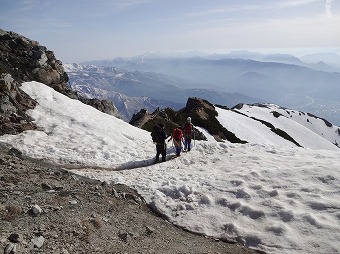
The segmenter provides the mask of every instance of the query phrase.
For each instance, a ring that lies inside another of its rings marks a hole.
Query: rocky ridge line
[[[35,107],[36,102],[20,89],[21,83],[29,81],[35,81],[43,83],[51,87],[55,90],[73,99],[77,99],[98,109],[105,113],[117,116],[119,117],[118,111],[111,101],[95,99],[83,98],[70,88],[68,84],[69,77],[64,70],[61,60],[57,60],[53,52],[35,41],[29,39],[16,33],[5,31],[0,29],[0,135],[9,134],[16,134],[27,130],[39,128],[32,122],[32,119],[26,113],[27,110]]]

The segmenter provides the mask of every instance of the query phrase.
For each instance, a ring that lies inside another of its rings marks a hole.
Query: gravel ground
[[[254,251],[235,244],[226,243],[203,236],[193,234],[173,225],[155,214],[151,211],[140,196],[133,190],[123,185],[112,185],[78,176],[64,170],[60,167],[45,162],[24,157],[15,149],[9,150],[0,145],[0,252],[5,253],[53,253],[57,254],[86,253],[170,253],[236,253],[257,253]]]

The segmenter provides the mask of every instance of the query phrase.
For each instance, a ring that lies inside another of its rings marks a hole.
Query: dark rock
[[[276,111],[273,111],[271,112],[275,118],[279,118],[280,116],[284,116],[282,114]]]
[[[15,148],[11,148],[8,152],[9,155],[12,155],[17,157],[20,158],[22,157],[22,152],[19,150]]]
[[[16,233],[12,233],[8,238],[9,241],[13,243],[18,243],[22,241],[22,237],[21,235]]]
[[[150,235],[154,233],[155,232],[155,228],[148,226],[146,226],[146,231],[147,235]]]
[[[79,98],[79,100],[86,104],[91,106],[101,111],[101,112],[121,118],[116,107],[115,106],[112,101],[104,100],[100,100],[95,98],[91,99],[85,98]]]
[[[121,232],[123,233],[119,233],[119,235],[118,235],[120,239],[126,243],[127,243],[132,239],[132,235],[130,233],[126,232]]]
[[[45,183],[42,183],[41,186],[44,190],[50,190],[53,188],[51,186]]]

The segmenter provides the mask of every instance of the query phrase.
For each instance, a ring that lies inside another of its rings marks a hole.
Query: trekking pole
[[[195,130],[193,133],[194,145],[195,148]]]

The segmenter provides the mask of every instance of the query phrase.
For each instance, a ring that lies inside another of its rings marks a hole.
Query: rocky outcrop
[[[155,110],[153,114],[151,114],[146,110],[148,109],[143,108],[138,112],[134,114],[133,115],[130,121],[130,125],[131,124],[139,128],[143,128],[141,127],[144,126],[146,122],[148,122],[152,117],[154,115],[159,111],[159,107],[157,110]]]
[[[37,126],[33,123],[31,118],[26,114],[26,110],[34,108],[36,104],[36,102],[21,90],[20,91],[18,83],[14,80],[10,74],[1,73],[0,78],[0,135],[7,134],[16,134],[28,130],[37,129]]]
[[[134,114],[130,122],[130,124],[140,128],[151,132],[155,124],[156,125],[162,123],[164,124],[166,133],[171,134],[173,129],[177,127],[182,127],[185,122],[186,118],[182,113],[177,112],[170,108],[161,109],[157,108],[154,112],[150,113],[145,109],[141,109],[138,113]],[[206,140],[206,137],[195,127],[195,140]]]
[[[218,141],[227,140],[233,143],[247,143],[244,141],[239,139],[232,133],[222,126],[216,118],[218,114],[214,105],[207,101],[196,97],[192,97],[187,100],[186,106],[178,111],[175,111],[169,107],[162,110],[156,109],[153,113],[149,113],[144,109],[139,112],[132,117],[130,124],[146,130],[151,131],[155,124],[163,123],[167,133],[171,133],[174,128],[178,126],[182,127],[188,117],[191,117],[193,125],[204,128]],[[195,129],[195,139],[200,140],[206,140],[206,136],[196,128]]]
[[[112,101],[106,100],[102,100],[95,98],[92,99],[80,97],[78,99],[85,104],[90,105],[102,112],[107,114],[115,116],[119,118],[121,118],[116,107],[115,106]]]
[[[68,77],[63,68],[61,61],[56,59],[53,52],[42,46],[36,41],[31,40],[13,32],[7,32],[0,29],[0,70],[9,74],[19,83],[27,81],[37,81],[45,84],[55,89],[56,90],[65,94],[70,90],[67,86]]]
[[[111,101],[82,98],[68,86],[68,76],[65,71],[60,60],[57,60],[53,52],[42,46],[36,41],[31,40],[14,32],[8,32],[0,29],[0,125],[0,135],[7,134],[16,134],[29,129],[36,129],[37,127],[26,113],[27,109],[35,108],[36,102],[28,96],[20,89],[21,83],[28,81],[35,81],[43,83],[51,87],[57,91],[71,98],[80,100],[85,103],[94,107],[108,114],[114,115],[119,117],[118,111]]]

